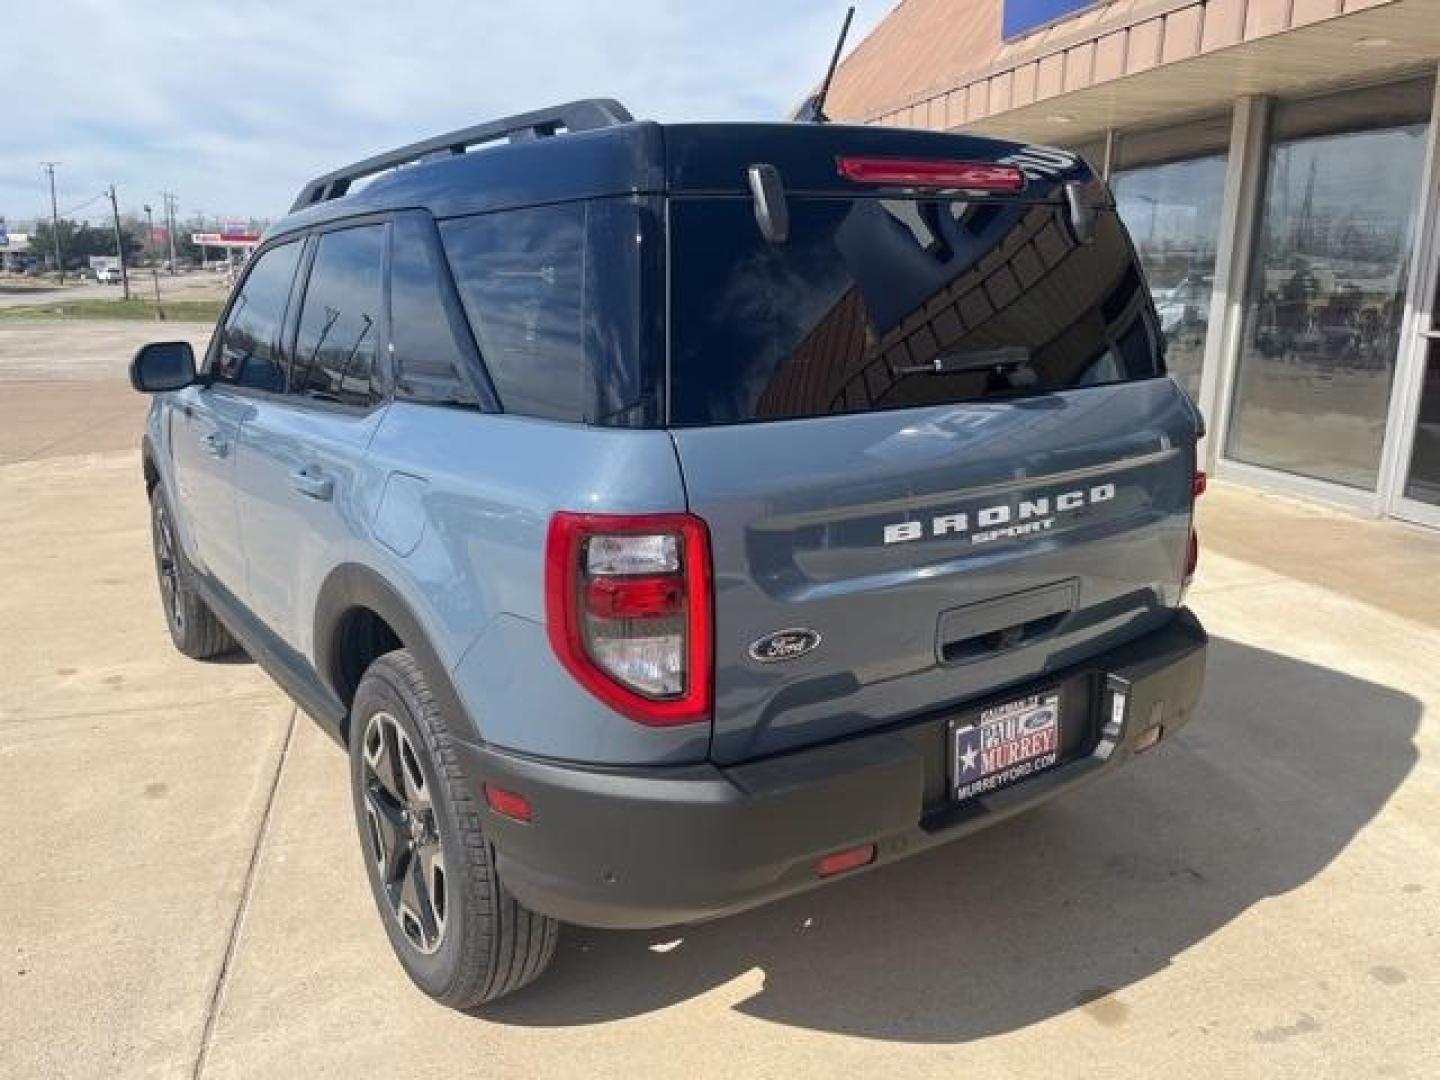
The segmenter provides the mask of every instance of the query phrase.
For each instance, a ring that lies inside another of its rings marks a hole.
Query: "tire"
[[[182,654],[195,659],[208,659],[237,649],[237,643],[193,587],[194,572],[175,537],[172,514],[160,484],[155,484],[150,493],[152,545],[162,604],[172,641]]]
[[[450,726],[438,707],[422,670],[408,650],[401,649],[376,659],[363,676],[351,710],[350,749],[353,802],[364,860],[375,902],[395,954],[415,985],[437,1002],[459,1010],[469,1010],[512,993],[536,979],[552,961],[558,936],[558,922],[523,908],[497,878],[493,850],[483,834],[475,790],[451,745]]]

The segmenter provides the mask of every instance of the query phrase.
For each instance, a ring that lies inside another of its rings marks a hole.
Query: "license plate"
[[[1047,692],[988,708],[975,717],[956,722],[952,732],[952,796],[958,801],[986,794],[1028,778],[1057,763],[1060,745],[1060,704],[1058,692]]]

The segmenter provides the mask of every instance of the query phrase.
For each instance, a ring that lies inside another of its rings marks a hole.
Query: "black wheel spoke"
[[[366,734],[364,751],[370,775],[390,797],[397,806],[406,805],[407,798],[400,768],[397,741],[397,727],[394,721],[378,714],[371,722]]]
[[[375,860],[385,884],[396,882],[403,870],[408,853],[409,833],[404,810],[380,785],[370,785],[365,792],[366,811],[371,830],[372,856]]]
[[[403,926],[423,951],[430,951],[438,942],[440,928],[435,918],[430,885],[427,881],[424,869],[425,859],[411,858],[404,874],[399,895],[399,912]]]

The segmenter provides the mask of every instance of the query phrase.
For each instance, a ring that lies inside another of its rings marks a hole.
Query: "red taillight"
[[[988,163],[904,158],[852,157],[837,158],[838,173],[853,182],[892,185],[914,188],[930,188],[1013,193],[1025,187],[1025,175],[1015,166]]]
[[[1207,474],[1203,471],[1198,470],[1193,474],[1192,485],[1192,498],[1198,498],[1204,494],[1208,487],[1208,479]]]
[[[817,861],[815,871],[818,877],[828,877],[864,866],[874,861],[876,854],[875,844],[866,844],[830,854]]]
[[[611,515],[559,512],[552,518],[547,539],[546,564],[547,631],[553,650],[569,672],[596,697],[636,722],[657,726],[697,722],[709,718],[712,701],[711,575],[708,533],[702,520],[690,514]]]
[[[685,599],[683,582],[677,574],[655,577],[594,577],[586,585],[586,607],[592,614],[609,618],[654,618],[679,614],[683,610]]]
[[[532,821],[532,809],[529,800],[521,794],[487,784],[483,785],[486,801],[490,808],[497,813],[518,821],[527,822]]]

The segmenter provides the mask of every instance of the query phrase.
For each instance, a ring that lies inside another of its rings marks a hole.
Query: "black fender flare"
[[[337,649],[340,628],[346,615],[358,608],[370,609],[386,622],[419,663],[444,714],[451,722],[456,736],[472,743],[480,742],[474,721],[470,719],[446,666],[408,603],[382,575],[370,567],[357,563],[345,563],[333,568],[322,585],[316,600],[312,640],[316,671],[332,693],[341,698]],[[348,704],[345,730],[342,734],[348,741]]]

